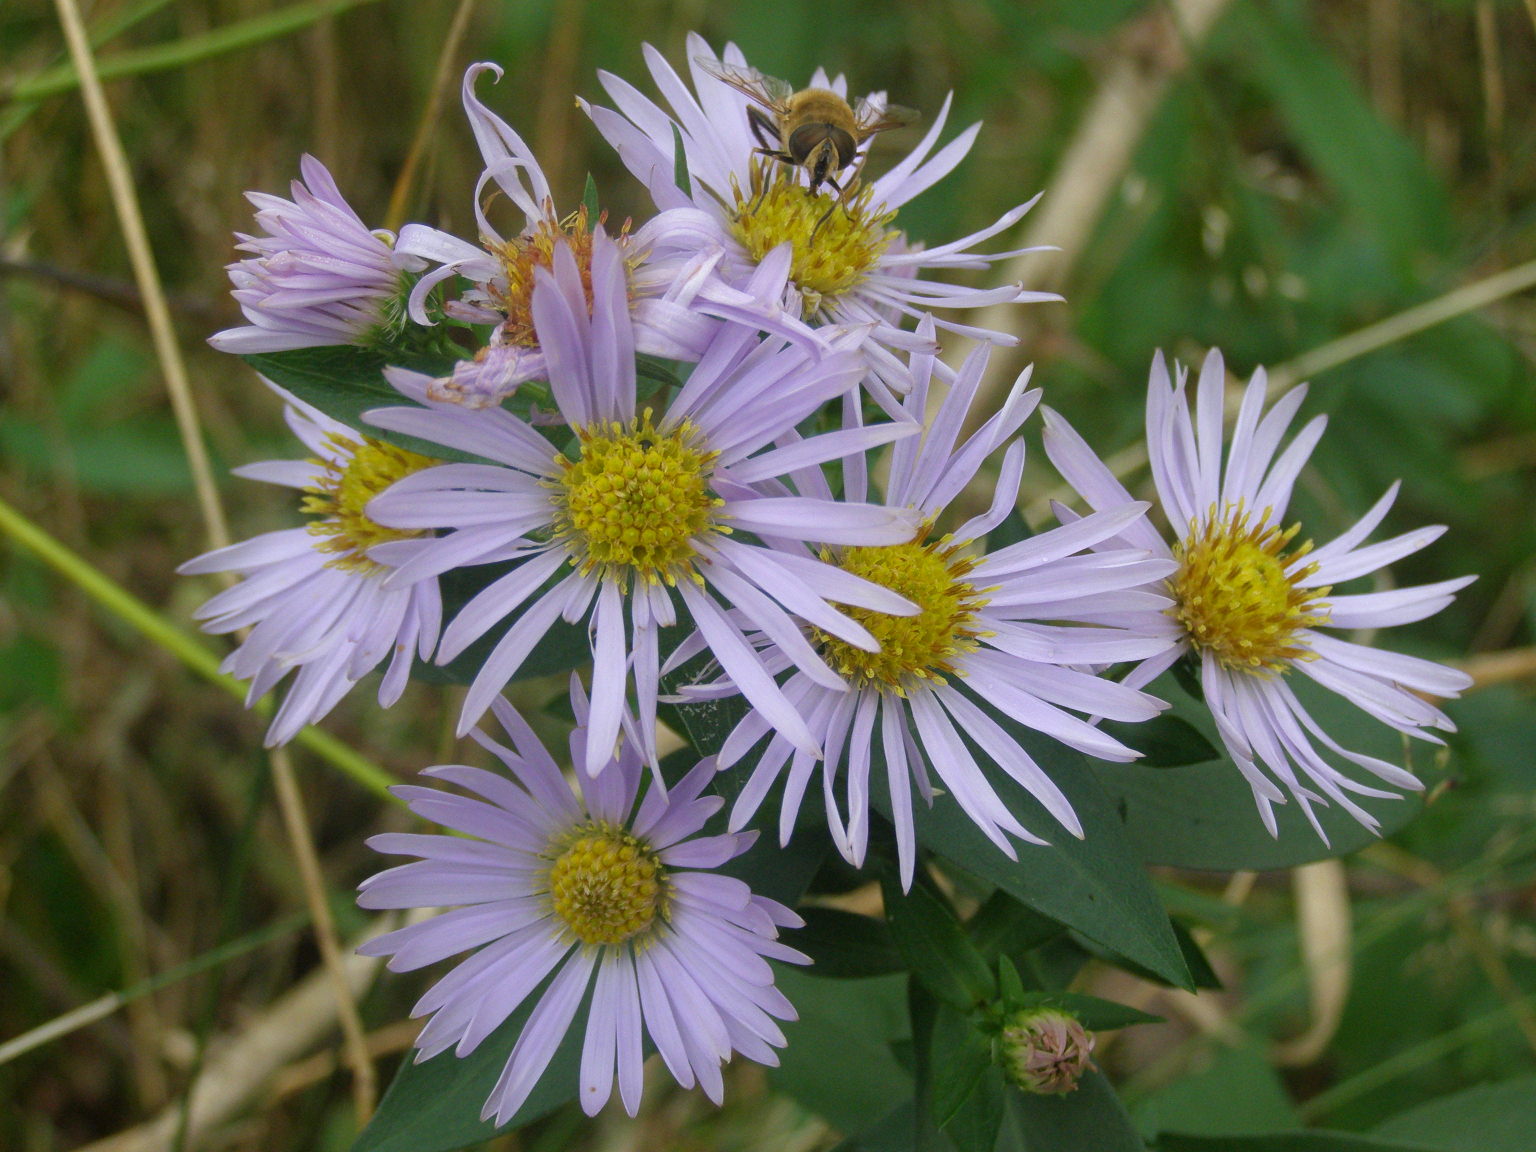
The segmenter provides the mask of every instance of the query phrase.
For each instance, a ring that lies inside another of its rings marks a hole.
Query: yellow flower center
[[[803,316],[814,317],[824,304],[855,287],[876,263],[896,234],[889,226],[897,213],[872,210],[873,185],[865,185],[840,203],[835,195],[824,192],[812,193],[795,179],[793,171],[774,161],[770,168],[754,163],[750,196],[737,189],[733,232],[755,262],[761,260],[771,251],[788,240],[792,245],[791,279],[803,296]]]
[[[550,848],[554,859],[547,880],[554,915],[575,938],[587,946],[620,944],[650,929],[657,916],[667,918],[669,898],[665,869],[654,851],[635,836],[602,822],[595,822],[577,827]]]
[[[488,286],[495,307],[507,314],[502,329],[505,342],[527,347],[538,346],[530,311],[537,268],[552,268],[556,246],[568,246],[578,266],[589,313],[592,305],[591,267],[593,236],[588,210],[584,205],[563,220],[554,219],[552,206],[546,205],[546,216],[534,224],[531,231],[501,243],[482,238],[485,247],[500,262],[506,283]],[[627,220],[617,239],[621,247],[627,245]]]
[[[307,489],[300,510],[317,519],[307,527],[311,534],[327,538],[315,546],[319,551],[339,554],[326,564],[366,575],[379,571],[382,567],[367,557],[368,549],[383,542],[424,536],[423,530],[400,530],[379,525],[363,512],[371,499],[403,477],[440,462],[365,435],[361,444],[346,436],[331,432],[326,439],[341,455],[342,461],[311,459],[324,472],[315,485]]]
[[[1332,591],[1329,587],[1301,588],[1297,584],[1315,572],[1317,564],[1297,565],[1296,561],[1312,550],[1310,540],[1288,553],[1284,551],[1299,531],[1299,523],[1283,530],[1277,525],[1250,524],[1248,513],[1240,503],[1217,518],[1215,508],[1203,529],[1191,525],[1190,534],[1173,549],[1181,567],[1168,582],[1176,605],[1171,610],[1196,648],[1213,653],[1225,668],[1252,673],[1285,673],[1291,661],[1315,658],[1313,653],[1299,634],[1301,630],[1328,623],[1327,608],[1319,603]]]
[[[699,446],[697,429],[687,423],[669,433],[656,430],[650,409],[626,426],[615,422],[576,430],[582,451],[578,461],[556,458],[563,472],[551,485],[556,491],[555,537],[565,539],[573,562],[585,571],[600,567],[627,584],[630,574],[643,581],[674,584],[680,575],[700,579],[693,570],[697,538],[708,532],[729,532],[729,528],[715,522],[714,510],[724,502],[710,492],[709,477],[716,454]]]
[[[811,636],[830,665],[856,688],[879,688],[903,695],[912,680],[938,680],[955,673],[954,658],[978,648],[977,614],[988,601],[966,578],[975,561],[960,554],[948,537],[933,543],[924,543],[925,530],[913,541],[900,545],[850,547],[836,561],[844,570],[892,590],[917,604],[921,610],[912,616],[895,616],[856,607],[843,608],[846,613],[868,629],[880,644],[880,651],[871,653],[814,628]]]

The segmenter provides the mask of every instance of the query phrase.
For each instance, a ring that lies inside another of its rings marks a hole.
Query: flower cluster
[[[387,659],[378,701],[393,704],[417,660],[451,666],[469,686],[458,723],[511,773],[453,765],[427,772],[474,795],[400,788],[412,811],[463,836],[382,834],[374,848],[420,857],[365,883],[366,908],[455,907],[368,944],[402,971],[474,951],[422,998],[418,1057],[473,1051],[522,1008],[523,1022],[484,1113],[504,1123],[524,1104],[566,1033],[585,1015],[579,1099],[590,1114],[617,1091],[634,1113],[646,1036],[679,1082],[721,1097],[721,1063],[736,1053],[770,1064],[792,1011],[767,960],[805,961],[776,938],[797,916],[716,869],[747,852],[763,805],[776,806],[779,843],[811,833],[799,819],[808,788],[820,779],[827,843],[860,868],[884,811],[903,889],[918,877],[920,810],[946,796],[1001,852],[1092,833],[1029,743],[1043,738],[1097,760],[1134,761],[1138,751],[1099,722],[1146,722],[1164,709],[1153,680],[1180,661],[1196,674],[1219,736],[1273,833],[1274,805],[1294,801],[1309,819],[1330,803],[1373,825],[1355,797],[1397,795],[1351,776],[1353,767],[1398,790],[1421,786],[1404,768],[1351,750],[1325,732],[1292,691],[1298,675],[1344,696],[1380,722],[1424,740],[1451,724],[1426,698],[1457,695],[1462,674],[1330,634],[1419,620],[1443,607],[1466,580],[1388,591],[1333,591],[1433,541],[1435,528],[1368,545],[1396,489],[1351,530],[1315,549],[1285,517],[1291,489],[1323,429],[1319,417],[1286,442],[1304,390],[1271,401],[1259,371],[1225,433],[1226,369],[1213,352],[1190,413],[1183,374],[1154,361],[1146,411],[1155,504],[1135,498],[1059,415],[1043,408],[1045,452],[1088,507],[1030,535],[1017,516],[1026,424],[1042,399],[1026,371],[990,410],[979,399],[991,349],[1015,338],[934,313],[1055,298],[1023,287],[962,288],[935,277],[1012,256],[977,247],[1018,222],[1031,200],[975,234],[926,249],[900,231],[900,209],[962,162],[977,126],[941,146],[949,104],[912,151],[881,174],[865,176],[865,138],[828,123],[815,147],[768,136],[778,85],[693,37],[687,78],[645,49],[661,105],[614,75],[600,78],[613,107],[581,105],[655,203],[654,217],[615,229],[592,202],[561,210],[533,152],[476,91],[491,63],[467,70],[462,101],[482,154],[472,242],[418,222],[394,235],[367,230],[318,161],[306,156],[293,201],[253,195],[265,230],[230,273],[250,325],[214,337],[229,352],[292,352],[327,345],[367,349],[372,394],[392,390],[353,428],[278,387],[310,459],[253,465],[242,474],[303,490],[309,523],[193,559],[181,571],[241,574],[199,611],[210,631],[245,633],[225,665],[259,697],[296,671],[268,737],[285,743]],[[502,692],[532,668],[547,672],[573,634],[588,681],[572,680],[574,789]],[[735,721],[687,772],[662,771],[658,714],[736,708]],[[1053,1024],[1039,1032],[1052,1055],[1014,1059],[1042,1092],[1071,1085],[1090,1048]],[[888,106],[881,92],[849,104],[845,81],[816,73],[810,86],[845,106],[856,128]],[[1003,797],[1007,779],[1038,802],[1030,825]],[[955,368],[938,356],[940,334],[974,343]],[[716,774],[734,798],[721,832],[700,834],[724,803]],[[490,711],[510,735],[510,749],[475,726]],[[517,214],[509,227],[488,218],[503,197]]]

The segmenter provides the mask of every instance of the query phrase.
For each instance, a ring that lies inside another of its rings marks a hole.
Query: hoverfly
[[[840,184],[837,175],[856,163],[863,167],[859,149],[876,134],[916,122],[920,114],[914,110],[893,105],[878,105],[861,98],[854,106],[831,90],[820,88],[797,90],[790,84],[748,68],[701,56],[694,59],[710,74],[741,92],[755,103],[747,109],[751,129],[759,144],[758,153],[808,172],[810,193],[815,194],[824,183],[839,193],[839,203],[858,182],[857,168],[852,178]]]

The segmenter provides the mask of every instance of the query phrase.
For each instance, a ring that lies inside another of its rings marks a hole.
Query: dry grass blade
[[[279,1070],[306,1054],[336,1022],[337,1000],[327,971],[311,974],[267,1008],[265,1012],[239,1035],[216,1040],[202,1074],[187,1099],[186,1148],[194,1147],[222,1124],[254,1102]],[[87,1146],[82,1152],[163,1152],[171,1146],[182,1120],[183,1103],[177,1102],[147,1123]],[[380,967],[377,960],[358,956],[349,949],[340,966],[351,997],[361,996]]]
[[[1351,909],[1346,870],[1342,862],[1331,858],[1292,870],[1292,881],[1296,899],[1298,928],[1310,999],[1311,1023],[1301,1035],[1274,1046],[1274,1059],[1283,1065],[1302,1066],[1313,1063],[1325,1052],[1341,1022],[1350,986],[1352,966]]]
[[[97,148],[107,172],[112,198],[129,252],[159,362],[193,480],[210,545],[216,548],[229,544],[229,531],[212,473],[186,371],[125,154],[96,69],[94,57],[76,0],[56,0],[58,13],[81,89]],[[272,757],[284,821],[299,859],[307,896],[354,1071],[353,1090],[359,1120],[372,1113],[375,1083],[361,1023],[342,966],[321,876],[286,754],[279,752]]]

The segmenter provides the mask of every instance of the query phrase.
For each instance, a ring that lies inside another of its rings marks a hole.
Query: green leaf
[[[1536,1075],[1528,1075],[1498,1083],[1481,1085],[1429,1101],[1378,1126],[1372,1134],[1378,1138],[1403,1140],[1436,1152],[1529,1152],[1536,1147]]]
[[[1045,1152],[1145,1152],[1145,1147],[1114,1090],[1101,1072],[1091,1066],[1079,1080],[1075,1090],[1061,1095],[1041,1095],[1018,1092],[1010,1093],[1013,1109],[1023,1133],[1025,1148]]]
[[[1195,988],[1203,990],[1219,990],[1225,987],[1201,947],[1194,939],[1189,928],[1175,915],[1171,920],[1173,929],[1186,963],[1193,978]]]
[[[1263,870],[1285,868],[1345,854],[1375,842],[1379,837],[1337,806],[1315,809],[1329,840],[1323,842],[1294,802],[1275,808],[1279,835],[1272,837],[1263,826],[1251,790],[1229,758],[1213,762],[1152,771],[1138,764],[1094,763],[1092,769],[1122,814],[1126,836],[1146,863],[1188,868],[1222,870]],[[1395,732],[1373,720],[1362,723],[1356,706],[1298,676],[1292,678],[1295,693],[1319,725],[1348,747],[1400,763],[1404,757],[1402,740]],[[1355,798],[1382,822],[1382,835],[1406,826],[1423,807],[1417,796],[1398,799]],[[1201,728],[1214,732],[1208,712],[1179,688],[1173,676],[1164,676],[1148,688]]]
[[[928,1089],[930,1115],[935,1125],[942,1129],[948,1126],[981,1086],[985,1073],[992,1068],[992,1038],[978,1027],[977,1017],[939,1002],[935,1016],[930,1041]],[[1001,1119],[1001,1102],[999,1098],[996,1119],[992,1125],[993,1139]]]
[[[353,429],[436,459],[475,462],[481,458],[431,442],[375,428],[362,418],[364,412],[378,407],[415,406],[384,379],[383,370],[390,362],[377,353],[353,346],[334,346],[245,355],[241,357],[252,368],[292,394]],[[401,361],[404,366],[442,376],[453,369],[450,361]]]
[[[513,677],[514,681],[549,675],[586,665],[592,658],[587,626],[556,619]],[[449,662],[441,665],[416,661],[411,674],[413,679],[436,684],[468,684],[472,682],[496,645],[521,616],[525,607],[502,621]],[[449,570],[439,578],[444,618],[452,620],[471,598],[512,570],[512,564],[487,564]],[[551,578],[550,586],[564,575],[563,571]],[[526,603],[534,603],[541,594],[535,593]]]
[[[1322,1131],[1298,1131],[1298,1132],[1243,1136],[1197,1136],[1178,1134],[1166,1134],[1159,1136],[1154,1146],[1158,1152],[1433,1152],[1421,1144],[1386,1141],[1353,1134]]]
[[[1192,1135],[1209,1134],[1238,1135],[1271,1132],[1297,1126],[1300,1121],[1283,1083],[1271,1061],[1264,1042],[1255,1040],[1237,1048],[1218,1047],[1206,1063],[1138,1100],[1131,1110],[1138,1127],[1148,1134],[1170,1130]]]
[[[988,959],[1014,956],[1042,945],[1065,931],[1062,925],[1020,902],[1002,889],[993,892],[978,910],[966,923],[966,930],[977,949]]]
[[[372,1118],[352,1146],[351,1152],[451,1152],[536,1120],[577,1096],[581,1047],[586,1028],[587,1009],[582,1007],[527,1101],[503,1128],[477,1119],[545,986],[541,986],[515,1013],[465,1058],[456,1057],[451,1049],[419,1064],[405,1061]]]
[[[882,877],[886,917],[890,933],[913,975],[938,999],[963,1011],[992,1000],[996,994],[996,984],[989,966],[967,937],[957,918],[941,897],[919,878],[910,891],[903,894],[895,870],[887,870]]]
[[[684,144],[680,127],[674,122],[672,126],[673,130],[674,154],[674,181],[677,187],[686,195],[691,196],[691,181]]]
[[[1164,1018],[1143,1012],[1129,1006],[1079,993],[1054,992],[1050,993],[1028,993],[1017,1000],[1010,1000],[1006,1007],[1027,1009],[1042,1008],[1060,1009],[1076,1018],[1089,1031],[1109,1031],[1137,1024],[1162,1022]]]
[[[998,1146],[998,1135],[1008,1109],[1009,1089],[999,1069],[993,1066],[984,1068],[975,1083],[973,1090],[942,1129],[943,1133],[950,1138],[958,1152],[992,1152]]]
[[[876,1123],[860,1134],[843,1140],[833,1148],[831,1152],[912,1152],[914,1144],[915,1104],[912,1099],[906,1099],[887,1113]]]
[[[904,959],[884,921],[832,908],[813,906],[800,910],[806,925],[788,938],[792,946],[810,956],[813,962],[810,972],[819,977],[854,978],[891,974],[905,969]]]
[[[583,199],[583,206],[586,210],[588,230],[595,230],[600,219],[601,213],[597,186],[593,175],[588,171],[584,188]]]
[[[1080,840],[1065,832],[1023,788],[993,767],[987,777],[1009,809],[1031,830],[1054,841],[1047,846],[1015,843],[1016,861],[1002,854],[948,795],[937,797],[932,807],[913,802],[918,842],[965,870],[992,883],[1030,907],[1184,988],[1192,981],[1170,924],[1142,864],[1123,832],[1121,821],[1081,755],[1037,734],[1011,726],[1010,731],[1064,791],[1084,825],[1086,836]],[[877,805],[885,804],[883,788],[873,791]]]
[[[1170,714],[1164,714],[1142,723],[1101,721],[1100,728],[1143,755],[1136,763],[1139,767],[1170,768],[1216,760],[1222,756],[1218,748],[1187,720]]]
[[[1232,29],[1240,38],[1241,54],[1256,80],[1272,98],[1292,141],[1336,191],[1348,214],[1365,225],[1380,252],[1402,273],[1409,272],[1409,260],[1441,245],[1446,228],[1443,191],[1414,145],[1374,110],[1355,77],[1317,33],[1305,8],[1270,4],[1237,5]]]
[[[798,1019],[782,1025],[788,1044],[780,1051],[781,1067],[768,1070],[771,1084],[843,1131],[857,1134],[912,1093],[912,1078],[893,1055],[892,1044],[911,1035],[906,1000],[906,978],[896,975],[857,980],[820,980],[799,970],[776,966],[776,984],[796,1007]]]

